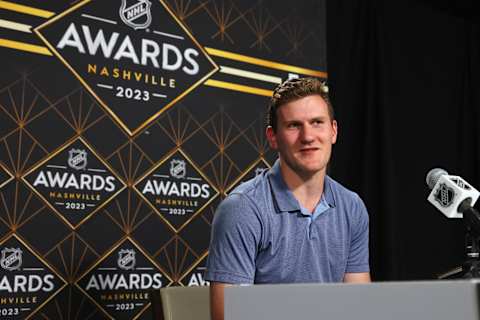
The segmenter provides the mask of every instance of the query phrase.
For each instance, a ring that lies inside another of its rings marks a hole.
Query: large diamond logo
[[[81,277],[76,284],[85,294],[107,314],[113,319],[137,319],[150,305],[150,294],[152,290],[156,290],[170,285],[172,281],[168,277],[133,241],[127,238],[121,243],[113,249],[102,259]]]
[[[118,0],[114,1],[94,0],[85,0],[53,18],[35,29],[36,34],[43,40],[51,51],[61,60],[126,132],[133,136],[158,116],[207,79],[219,69],[203,48],[163,1],[155,0]]]
[[[1,305],[0,309],[1,319],[29,319],[38,310],[57,294],[67,283],[57,274],[38,256],[22,241],[14,235],[12,235],[0,244],[0,299]]]
[[[178,232],[187,224],[218,195],[218,192],[208,180],[180,149],[161,161],[148,172],[136,183],[134,187],[139,193],[155,210],[166,222],[174,231]]]
[[[9,172],[3,165],[0,161],[0,188],[1,188],[7,184],[7,183],[13,179],[13,177]]]
[[[33,190],[37,194],[48,203],[53,210],[73,228],[86,221],[89,217],[112,199],[126,187],[119,177],[94,151],[81,137],[55,152],[28,172],[23,179]]]

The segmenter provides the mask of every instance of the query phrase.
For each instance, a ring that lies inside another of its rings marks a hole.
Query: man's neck
[[[320,200],[324,190],[325,170],[323,170],[311,175],[303,175],[294,171],[284,162],[280,161],[280,170],[283,178],[288,187],[301,206],[308,210],[309,212],[313,212]]]

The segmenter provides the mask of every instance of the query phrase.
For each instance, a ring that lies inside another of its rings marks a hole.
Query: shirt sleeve
[[[351,242],[349,255],[347,264],[346,273],[370,272],[369,263],[369,218],[367,210],[362,200],[357,195],[353,209],[355,213],[356,221],[352,228]]]
[[[213,220],[211,238],[207,263],[207,268],[205,276],[206,280],[211,281],[235,284],[250,284],[254,282],[255,274],[255,261],[258,249],[261,239],[262,230],[261,223],[256,208],[251,200],[244,195],[240,194],[230,194],[227,198],[223,200],[217,209]]]

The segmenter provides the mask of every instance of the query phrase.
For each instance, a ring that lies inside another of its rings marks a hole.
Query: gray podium
[[[382,282],[367,284],[304,284],[233,286],[225,288],[225,320],[311,320],[315,319],[328,320],[455,320],[480,320],[479,311],[479,280],[438,281],[400,282]]]

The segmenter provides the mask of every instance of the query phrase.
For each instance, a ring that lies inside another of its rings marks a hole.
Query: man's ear
[[[337,140],[338,134],[338,125],[336,120],[332,120],[332,127],[333,131],[332,138],[332,144],[335,144]]]
[[[269,143],[271,149],[276,150],[277,150],[278,147],[275,133],[272,127],[270,126],[269,125],[266,129],[266,136]]]

